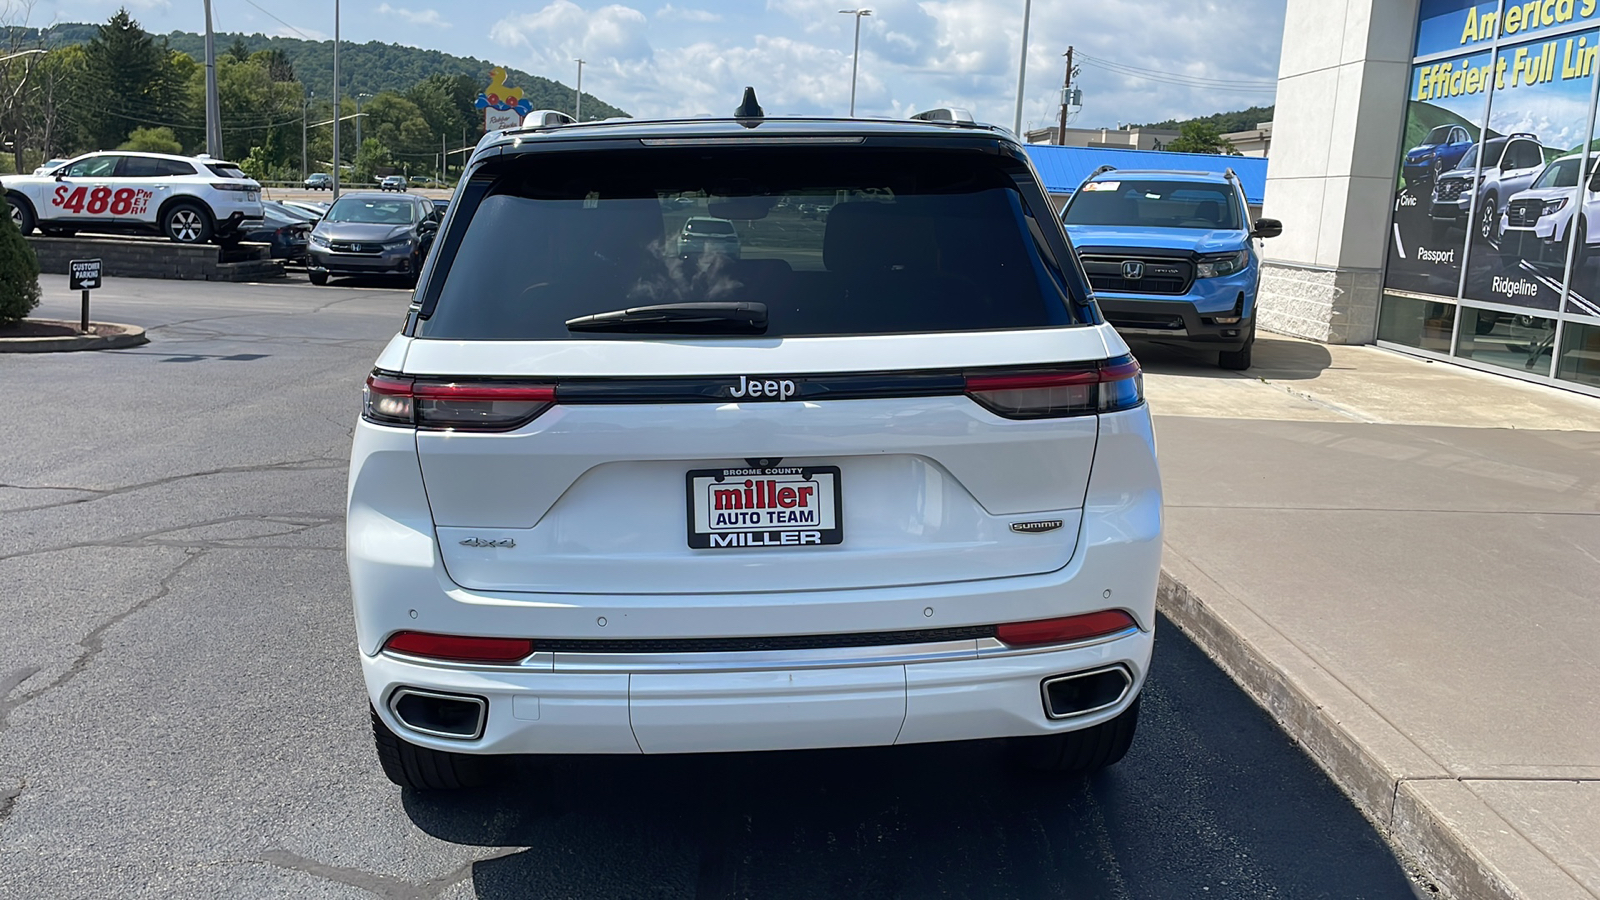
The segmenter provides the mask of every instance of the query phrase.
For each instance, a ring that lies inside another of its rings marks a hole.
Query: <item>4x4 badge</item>
[[[1028,522],[1020,522],[1012,523],[1010,527],[1014,532],[1023,533],[1040,533],[1052,531],[1062,527],[1064,521],[1057,519]]]
[[[492,547],[509,548],[515,547],[515,541],[511,539],[489,540],[477,537],[473,537],[458,542],[464,546],[480,548]]]

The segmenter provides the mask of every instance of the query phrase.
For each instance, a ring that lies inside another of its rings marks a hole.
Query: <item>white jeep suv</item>
[[[1117,762],[1132,742],[1152,647],[1162,530],[1161,486],[1138,363],[1101,315],[1024,149],[1006,131],[969,123],[749,118],[543,126],[489,134],[474,153],[404,323],[367,380],[348,483],[347,551],[360,653],[380,759],[390,779],[417,790],[481,783],[495,755],[747,751],[1009,738],[1022,760],[1047,769],[1084,772]],[[685,195],[705,196],[708,216],[740,223],[741,252],[677,252]],[[835,203],[825,221],[801,217],[801,207]]]
[[[214,239],[226,241],[262,225],[264,213],[261,201],[261,186],[232,163],[210,158],[124,151],[90,153],[34,175],[4,177],[3,184],[13,220],[25,236],[37,228],[50,236],[70,236],[79,231],[162,234],[177,243],[203,243]]]

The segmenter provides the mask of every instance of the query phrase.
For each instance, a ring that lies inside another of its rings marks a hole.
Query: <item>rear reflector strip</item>
[[[1108,610],[1088,614],[1059,618],[998,625],[996,636],[1001,642],[1013,647],[1071,643],[1103,637],[1137,627],[1132,617],[1123,610]]]
[[[384,646],[384,650],[415,656],[455,662],[509,663],[518,661],[533,654],[533,640],[518,638],[465,637],[405,631],[391,636]]]

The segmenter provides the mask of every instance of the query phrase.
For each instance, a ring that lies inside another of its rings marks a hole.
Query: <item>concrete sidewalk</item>
[[[1551,900],[1600,898],[1600,401],[1369,348],[1332,347],[1267,336],[1257,344],[1257,367],[1244,375],[1224,373],[1196,353],[1136,346],[1146,370],[1167,494],[1168,527],[1161,607],[1263,705],[1445,895],[1460,900],[1505,897]]]

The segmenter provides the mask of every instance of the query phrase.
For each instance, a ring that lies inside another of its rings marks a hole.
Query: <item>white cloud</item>
[[[656,10],[655,15],[659,18],[699,23],[708,23],[721,21],[723,16],[706,10],[682,8],[668,4]]]
[[[400,7],[394,7],[387,3],[383,3],[374,10],[380,14],[397,16],[413,25],[440,28],[451,28],[453,23],[447,20],[436,10],[431,8],[416,10]]]
[[[754,85],[769,113],[840,114],[848,107],[854,18],[838,14],[840,0],[767,0],[763,9],[745,0],[725,13],[740,24],[715,27],[699,11],[664,4],[652,17],[628,5],[586,6],[572,0],[548,0],[539,11],[508,15],[491,26],[490,39],[519,57],[514,64],[570,83],[574,56],[586,59],[584,88],[640,116],[728,114],[744,85]],[[1081,53],[1127,65],[1194,78],[1273,84],[1277,72],[1283,10],[1281,0],[1140,0],[1034,0],[1023,123],[1055,122],[1064,62],[1060,55],[1071,43]],[[1010,125],[1015,98],[1022,4],[1007,0],[867,0],[874,15],[862,19],[857,111],[870,115],[899,115],[936,105],[962,105],[982,120]],[[1094,127],[1211,113],[1272,103],[1272,94],[1247,92],[1242,85],[1204,86],[1153,81],[1085,64],[1077,83],[1084,91],[1085,108],[1075,123]]]

